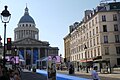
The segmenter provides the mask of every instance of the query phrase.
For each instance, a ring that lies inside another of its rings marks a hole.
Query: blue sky
[[[34,20],[36,24],[36,26],[39,30],[39,39],[42,41],[48,41],[52,47],[58,47],[59,49],[59,54],[62,54],[63,57],[64,53],[64,42],[63,38],[69,33],[69,26],[73,24],[75,21],[80,22],[84,16],[84,11],[88,9],[91,9],[96,8],[97,4],[98,6],[100,2],[100,0],[0,0],[0,11],[1,13],[4,9],[4,6],[7,5],[9,10],[11,14],[11,19],[9,23],[7,25],[7,37],[11,37],[13,42],[14,38],[14,28],[16,28],[18,23],[20,19],[24,14],[24,10],[26,6],[26,2],[29,9],[29,13],[30,15]],[[0,24],[0,34],[3,39],[4,27],[4,25],[1,21]],[[3,43],[3,40],[2,41]]]

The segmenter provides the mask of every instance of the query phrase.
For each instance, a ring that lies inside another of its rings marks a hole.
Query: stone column
[[[20,40],[21,38],[21,29],[20,31]]]
[[[38,59],[40,59],[40,48],[38,48]]]
[[[45,57],[47,57],[47,49],[45,47]]]
[[[33,38],[33,31],[31,31],[31,38]]]
[[[32,33],[30,29],[30,37],[32,37]]]
[[[31,48],[31,66],[33,63],[33,56],[34,52],[33,54],[33,48]]]
[[[24,48],[24,54],[25,64],[26,66],[26,48]]]
[[[23,30],[23,37],[25,37],[25,30]]]
[[[19,31],[19,40],[21,35],[20,33],[20,29]]]

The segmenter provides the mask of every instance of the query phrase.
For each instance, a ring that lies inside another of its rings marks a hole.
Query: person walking
[[[14,79],[17,80],[21,80],[19,74],[20,73],[15,72],[14,75]]]
[[[14,70],[10,70],[9,72],[9,76],[10,80],[15,80],[14,77]]]
[[[97,66],[94,66],[92,71],[91,69],[91,73],[93,80],[100,80],[100,79],[96,70],[97,70]]]
[[[1,63],[0,65],[0,80],[2,80],[3,76],[2,67]]]

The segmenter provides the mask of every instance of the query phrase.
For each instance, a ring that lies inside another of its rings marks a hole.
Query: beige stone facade
[[[14,46],[18,47],[17,48],[17,53],[19,56],[19,58],[25,61],[24,65],[26,65],[30,66],[34,64],[37,64],[37,61],[43,61],[42,67],[45,66],[46,66],[46,61],[44,61],[42,60],[49,56],[56,56],[58,55],[58,51],[59,51],[58,47],[51,47],[48,41],[43,41],[39,40],[39,30],[40,29],[36,28],[36,25],[33,18],[29,15],[28,9],[26,6],[25,11],[24,15],[21,18],[19,22],[17,27],[14,30],[14,41],[12,43],[14,49]],[[41,63],[39,62],[38,62],[39,64]]]
[[[110,62],[110,63],[112,67],[116,64],[116,65],[120,65],[120,30],[120,8],[118,7],[118,3],[120,6],[120,3],[118,2],[114,2],[116,3],[101,4],[94,10],[86,10],[85,13],[84,19],[80,22],[76,22],[72,25],[70,27],[70,32],[69,34],[70,36],[68,40],[68,36],[64,38],[64,42],[68,42],[66,41],[69,40],[70,46],[66,46],[65,47],[65,57],[67,57],[66,55],[72,56],[70,57],[70,61],[76,61],[82,63],[87,61],[89,64],[89,62],[100,61],[106,61]],[[67,47],[70,47],[70,51],[66,51],[67,49]],[[85,45],[87,46],[87,49],[84,49]],[[64,43],[65,45],[68,43]]]

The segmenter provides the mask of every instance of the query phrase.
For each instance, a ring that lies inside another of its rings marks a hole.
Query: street
[[[22,72],[21,75],[21,80],[47,80],[47,77],[44,75],[31,72]]]
[[[29,71],[23,71],[21,74],[21,80],[47,80],[47,75],[46,77],[43,73],[39,74],[41,73],[36,73]],[[72,80],[73,80],[75,79],[70,76],[73,76],[80,77],[81,78],[85,78],[92,79],[92,76],[88,73],[86,73],[82,72],[84,73],[78,72],[77,72],[74,74],[69,75],[67,71],[58,71],[57,73],[63,74],[67,75],[71,77]],[[110,77],[114,75],[112,74],[99,74],[101,80],[107,80],[105,79],[110,80],[119,80],[119,76],[120,74],[113,74],[116,76],[112,77]],[[62,79],[62,76],[61,79],[60,78],[56,78],[60,80],[61,80]],[[103,77],[103,75],[104,75],[104,76]],[[63,77],[64,80],[66,79],[64,79]]]

